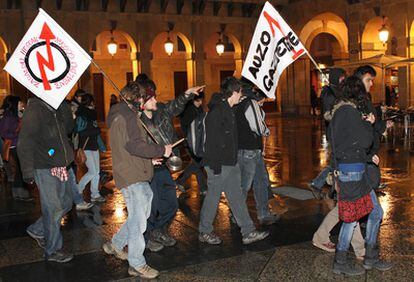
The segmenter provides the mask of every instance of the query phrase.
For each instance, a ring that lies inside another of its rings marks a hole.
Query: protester
[[[82,193],[86,185],[90,182],[91,198],[91,202],[105,202],[105,198],[99,193],[100,161],[99,151],[105,152],[106,148],[100,135],[100,129],[97,123],[97,114],[95,108],[93,95],[87,93],[82,95],[80,105],[76,113],[76,131],[79,135],[79,143],[78,147],[84,150],[86,157],[86,166],[88,170],[86,174],[80,179],[78,186],[79,193]]]
[[[246,98],[240,104],[235,107],[235,116],[237,124],[238,140],[238,162],[241,173],[241,186],[245,202],[249,190],[253,185],[254,196],[256,203],[257,213],[257,217],[260,223],[266,225],[270,225],[278,221],[280,217],[270,212],[268,204],[270,183],[268,174],[263,157],[263,137],[269,136],[270,132],[266,125],[264,112],[261,108],[266,98],[262,91],[254,89],[249,85],[245,85],[242,89],[242,93]]]
[[[196,175],[199,191],[200,195],[205,196],[207,189],[207,182],[202,163],[202,158],[196,156],[196,153],[191,151],[189,147],[189,153],[191,158],[190,163],[184,170],[182,174],[178,177],[177,181],[177,185],[182,192],[185,192],[185,184],[189,177],[190,178],[192,174]],[[204,92],[202,92],[191,101],[187,105],[184,111],[180,116],[181,129],[182,129],[184,136],[188,136],[191,124],[197,118],[202,118],[205,114],[203,107],[204,96]]]
[[[74,125],[70,109],[67,103],[62,103],[57,110],[38,98],[30,98],[22,122],[17,149],[22,170],[23,178],[26,183],[36,183],[39,191],[42,215],[36,222],[28,227],[26,231],[44,250],[46,260],[61,263],[71,261],[74,256],[62,251],[62,235],[60,229],[62,217],[71,209],[72,203],[71,189],[66,168],[73,162],[74,158],[73,150],[67,137],[71,133]]]
[[[176,240],[169,235],[168,228],[175,216],[178,207],[178,203],[176,195],[176,184],[171,175],[166,165],[162,164],[155,167],[153,179],[151,181],[151,187],[153,194],[151,209],[151,214],[148,219],[147,228],[147,248],[155,252],[159,251],[164,247],[170,247],[176,245]],[[144,80],[139,75],[136,81],[147,89],[147,95],[144,101],[143,106],[144,110],[141,119],[156,140],[149,138],[149,142],[155,142],[162,145],[173,144],[178,140],[173,123],[173,118],[181,114],[188,102],[204,88],[202,87],[194,87],[189,89],[175,99],[167,103],[158,103],[155,94],[156,87],[154,82],[149,79]],[[177,155],[180,153],[176,150],[173,154]]]
[[[241,96],[241,86],[239,81],[233,77],[228,77],[222,82],[220,94],[214,95],[209,105],[210,110],[206,118],[206,134],[204,162],[208,178],[208,190],[202,206],[200,214],[199,235],[199,241],[211,244],[219,244],[223,241],[213,232],[213,224],[216,214],[218,205],[222,192],[224,192],[229,203],[230,208],[234,216],[243,236],[242,240],[243,244],[249,244],[264,239],[270,234],[265,231],[257,231],[249,215],[245,199],[241,189],[241,174],[239,165],[237,162],[238,144],[237,137],[238,139],[237,127],[233,107],[239,103]]]
[[[332,119],[330,126],[333,159],[335,168],[338,172],[338,200],[340,205],[342,201],[355,202],[360,199],[369,195],[369,198],[373,205],[373,208],[369,214],[365,240],[366,244],[366,251],[363,264],[364,268],[368,269],[375,268],[379,270],[387,270],[391,268],[390,264],[379,259],[379,255],[377,243],[377,236],[382,218],[383,212],[373,188],[366,179],[367,175],[366,166],[368,161],[371,161],[370,157],[368,153],[374,138],[372,125],[375,121],[375,117],[371,112],[367,115],[361,115],[361,112],[367,107],[366,102],[366,90],[362,81],[357,76],[352,76],[346,79],[340,98],[332,110]],[[343,222],[340,232],[334,261],[333,272],[338,274],[343,273],[349,275],[361,275],[365,273],[364,269],[349,262],[347,254],[357,221],[357,219],[352,222]],[[379,156],[374,155],[371,160],[377,164],[379,163]],[[367,204],[359,207],[361,211]]]
[[[145,247],[144,233],[146,229],[147,219],[150,215],[153,195],[149,183],[153,175],[153,166],[150,159],[170,156],[172,149],[171,145],[165,145],[151,144],[147,142],[147,134],[139,121],[138,112],[146,99],[148,100],[146,88],[135,82],[129,82],[121,91],[121,95],[129,102],[122,101],[111,108],[108,117],[108,123],[113,164],[113,171],[115,183],[122,193],[128,210],[128,218],[117,233],[113,237],[111,241],[104,244],[103,249],[108,254],[113,254],[118,258],[124,260],[128,259],[129,266],[128,273],[133,276],[137,276],[150,279],[158,276],[159,272],[147,265],[143,255]],[[122,249],[128,244],[128,254]]]
[[[0,121],[0,135],[3,140],[2,153],[2,157],[8,167],[9,173],[8,181],[11,185],[12,196],[14,200],[23,201],[33,201],[29,191],[24,186],[19,160],[16,147],[18,142],[18,136],[21,126],[21,120],[23,113],[24,105],[18,96],[9,95],[5,99],[2,107],[3,111],[3,115]]]
[[[324,86],[321,93],[322,109],[321,113],[324,118],[325,124],[325,128],[328,130],[329,122],[325,116],[326,114],[329,115],[331,111],[336,100],[340,93],[340,85],[345,78],[346,74],[345,70],[338,68],[331,68],[329,71],[329,85]],[[308,186],[314,194],[316,198],[320,199],[323,186],[325,185],[327,177],[332,171],[331,167],[328,166],[322,170],[317,177],[310,182]],[[329,141],[329,135],[327,132],[327,138]]]

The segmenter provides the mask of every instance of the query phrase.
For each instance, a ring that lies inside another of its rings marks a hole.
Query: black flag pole
[[[125,97],[122,95],[120,90],[113,81],[105,72],[96,62],[94,59],[91,59],[91,63],[101,72],[104,77],[110,84],[119,95],[121,97],[131,110],[135,112],[138,116],[138,118],[141,124],[146,131],[156,144],[159,144],[155,137],[149,129],[142,121],[140,118],[141,113],[136,110],[129,101],[127,101]]]

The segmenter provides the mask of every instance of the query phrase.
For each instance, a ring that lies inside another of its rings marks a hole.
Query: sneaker
[[[117,249],[114,244],[113,244],[110,242],[105,242],[102,247],[105,253],[110,255],[114,255],[117,258],[123,260],[127,260],[128,258],[128,253],[122,250]]]
[[[161,251],[164,247],[164,245],[162,245],[162,244],[150,239],[146,244],[146,249],[150,250],[152,252],[157,252]]]
[[[88,203],[84,201],[76,205],[76,210],[78,211],[82,211],[89,210],[93,205],[92,203]]]
[[[314,241],[312,241],[312,244],[316,247],[328,252],[333,253],[335,252],[336,248],[335,244],[331,242],[323,243],[318,242]]]
[[[93,198],[91,198],[91,201],[94,202],[101,203],[106,202],[106,199],[104,197],[100,196],[99,197]]]
[[[200,233],[198,238],[200,242],[204,242],[213,245],[218,245],[222,243],[222,240],[216,234],[212,233]]]
[[[72,254],[68,254],[60,251],[56,251],[56,252],[46,257],[46,260],[49,261],[60,263],[65,263],[70,261],[73,259],[73,255]]]
[[[177,183],[176,188],[183,193],[186,193],[186,190],[184,186],[180,184]]]
[[[145,265],[137,269],[131,266],[129,267],[128,271],[129,275],[134,276],[140,276],[141,278],[148,279],[153,279],[159,276],[159,272],[155,269],[147,265]]]
[[[163,232],[160,230],[154,230],[151,235],[153,240],[157,242],[162,244],[163,246],[170,247],[175,245],[176,244],[176,240],[167,234],[167,232]]]
[[[262,240],[269,236],[269,232],[267,231],[261,231],[255,230],[250,233],[242,238],[242,242],[244,245],[251,244],[258,241]]]
[[[263,225],[271,225],[280,220],[280,215],[274,214],[267,216],[263,218],[259,219],[260,224]]]
[[[45,240],[44,236],[40,236],[34,233],[27,229],[26,230],[26,231],[30,237],[34,239],[37,243],[40,248],[45,249],[46,244],[46,240]]]

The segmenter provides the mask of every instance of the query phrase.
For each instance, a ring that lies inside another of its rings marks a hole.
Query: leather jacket
[[[178,140],[178,139],[173,123],[173,118],[177,116],[183,112],[188,102],[193,99],[194,94],[187,95],[183,93],[174,100],[167,103],[157,103],[157,110],[153,112],[152,119],[148,118],[144,112],[141,116],[141,119],[150,131],[155,138],[159,144],[164,145],[172,144]],[[151,137],[147,137],[151,140],[150,141],[155,143]]]

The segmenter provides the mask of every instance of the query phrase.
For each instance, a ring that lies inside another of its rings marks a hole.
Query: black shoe
[[[72,254],[68,254],[60,251],[56,251],[56,252],[46,257],[47,262],[48,261],[60,263],[65,263],[70,261],[73,259],[73,255]]]
[[[335,257],[332,271],[336,274],[344,274],[350,276],[355,276],[362,275],[365,273],[365,269],[359,265],[355,265],[351,262],[348,260],[346,251],[337,251],[335,255]]]

